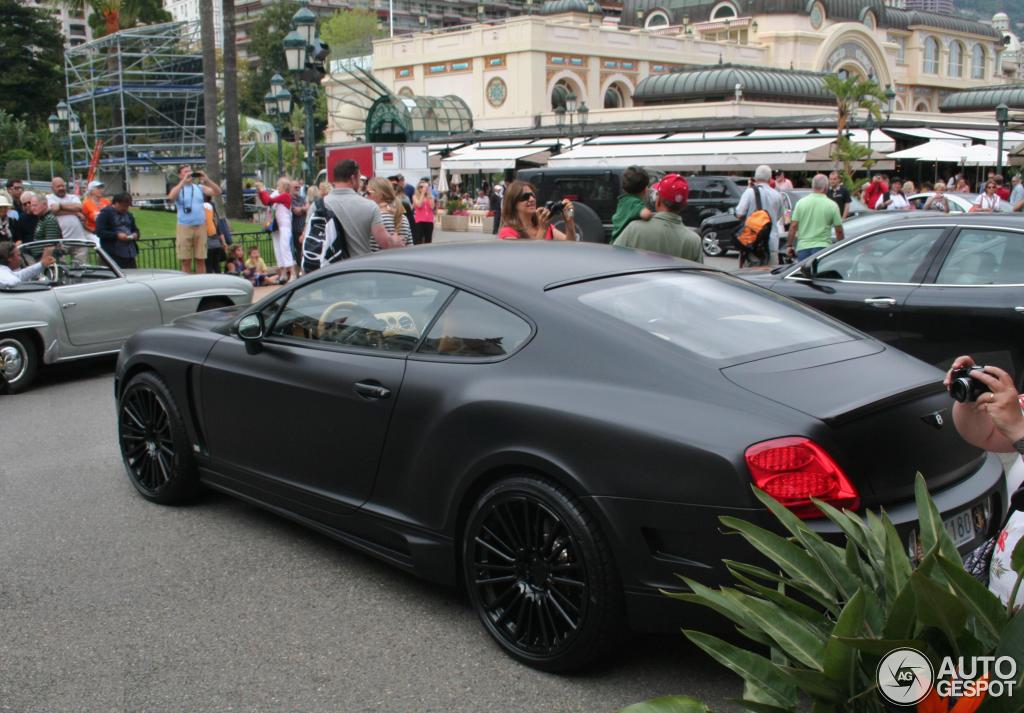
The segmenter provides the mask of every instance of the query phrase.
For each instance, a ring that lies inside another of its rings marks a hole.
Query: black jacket
[[[117,239],[117,232],[125,232],[122,221],[127,221],[129,234],[138,232],[133,216],[130,211],[121,216],[112,205],[104,208],[97,214],[95,234],[99,237],[102,249],[112,256],[131,258],[138,254],[138,249],[134,241],[121,241]]]

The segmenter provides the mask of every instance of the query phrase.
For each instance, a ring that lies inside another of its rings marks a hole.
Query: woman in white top
[[[291,184],[288,178],[283,177],[278,180],[277,190],[269,195],[261,183],[256,184],[261,202],[273,211],[276,228],[273,233],[273,244],[276,264],[284,277],[294,279],[298,277],[298,272],[292,250],[292,206]]]
[[[1001,199],[996,193],[996,184],[992,181],[988,181],[985,186],[985,191],[976,200],[973,206],[971,207],[970,212],[1000,212],[1002,203]]]
[[[390,235],[397,235],[401,237],[405,246],[413,246],[413,238],[408,219],[404,214],[405,210],[403,204],[390,181],[381,177],[374,177],[367,182],[367,197],[378,205],[381,211],[381,217],[384,228]],[[375,239],[371,235],[370,244],[371,252],[379,252],[380,248]]]
[[[912,207],[902,191],[902,183],[899,179],[894,179],[888,192],[882,194],[874,206],[875,210],[904,211],[911,210]]]

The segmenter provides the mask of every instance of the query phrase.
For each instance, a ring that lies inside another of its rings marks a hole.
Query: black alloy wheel
[[[470,516],[464,539],[464,571],[471,600],[487,631],[515,659],[542,670],[555,671],[578,668],[607,652],[622,624],[621,590],[608,547],[590,516],[569,493],[541,479],[523,477],[506,480],[493,487],[481,497]]]
[[[167,504],[183,501],[196,495],[198,483],[196,468],[180,413],[166,385],[154,373],[144,372],[133,377],[121,395],[118,408],[118,422],[119,440],[124,464],[131,481],[140,494],[151,501]]]

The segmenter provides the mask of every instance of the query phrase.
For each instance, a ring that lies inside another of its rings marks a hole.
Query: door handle
[[[387,399],[391,396],[391,391],[378,383],[372,382],[357,382],[354,386],[356,393],[365,398],[373,400],[380,400]]]
[[[896,299],[892,298],[866,298],[864,303],[874,307],[892,307],[896,305]]]
[[[63,309],[68,309],[73,307],[77,305],[77,303],[75,302],[66,302],[61,305]]]

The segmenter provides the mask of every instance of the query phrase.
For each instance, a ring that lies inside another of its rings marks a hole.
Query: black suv
[[[590,208],[600,222],[603,231],[601,239],[595,239],[596,227],[587,215],[588,211],[577,211],[576,221],[582,240],[590,242],[609,242],[612,233],[611,219],[616,209],[618,199],[621,194],[621,176],[626,167],[608,167],[604,168],[547,168],[525,169],[518,172],[517,178],[530,183],[537,189],[539,202],[567,198]],[[697,229],[705,218],[735,208],[747,184],[747,179],[727,176],[687,176],[690,189],[689,202],[683,214],[684,224]],[[666,172],[648,170],[652,185]]]

